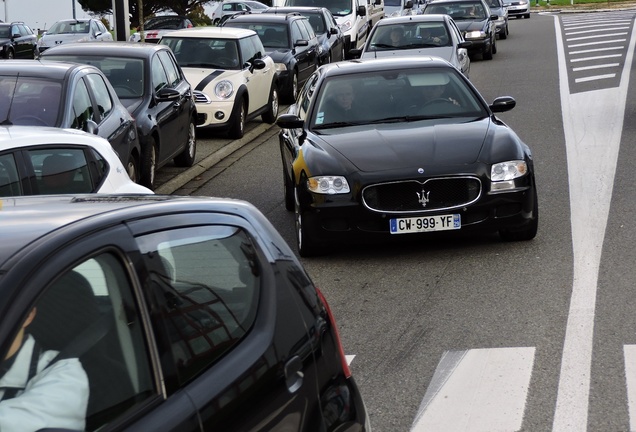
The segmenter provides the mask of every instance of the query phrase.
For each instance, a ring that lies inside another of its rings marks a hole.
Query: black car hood
[[[403,123],[379,126],[372,128],[367,126],[353,129],[349,132],[339,128],[337,133],[332,135],[321,135],[322,140],[343,156],[359,170],[367,172],[388,170],[429,165],[463,165],[475,163],[479,158],[491,123],[489,118],[460,124],[456,123],[440,124],[422,127],[420,122],[414,122],[412,128],[405,128]]]
[[[265,53],[270,56],[275,63],[280,63],[287,58],[290,54],[291,50],[287,48],[275,49],[269,48],[265,48]]]
[[[485,20],[478,21],[480,20],[457,20],[456,24],[459,30],[463,32],[468,31],[477,31],[482,30],[485,26]]]

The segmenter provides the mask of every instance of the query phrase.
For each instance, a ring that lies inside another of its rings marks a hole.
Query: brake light
[[[328,303],[326,299],[317,286],[316,289],[319,297],[325,308],[332,328],[335,335],[337,345],[343,371],[346,378],[351,378],[351,372],[348,364],[346,358],[342,344],[337,326],[335,320]]]

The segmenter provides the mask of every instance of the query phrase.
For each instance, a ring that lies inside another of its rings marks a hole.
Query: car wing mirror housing
[[[158,91],[155,94],[158,101],[164,102],[167,101],[175,101],[179,99],[181,95],[179,91],[175,89],[169,88],[163,88]]]
[[[254,69],[259,70],[264,69],[266,65],[265,61],[259,58],[258,58],[251,60],[250,71],[252,72]]]
[[[500,96],[502,97],[497,97],[489,107],[493,113],[496,112],[504,112],[508,111],[512,109],[516,106],[516,101],[513,97],[509,96]]]
[[[309,41],[308,40],[304,40],[300,39],[301,40],[297,40],[294,44],[294,46],[307,46],[309,45]]]
[[[365,16],[366,14],[366,10],[365,6],[358,6],[356,10],[357,15],[361,16]]]
[[[284,129],[296,129],[303,128],[304,124],[304,121],[294,114],[281,114],[277,119],[276,124],[280,127]]]
[[[329,32],[331,34],[338,34],[338,29],[334,27],[332,27]]]
[[[96,122],[92,120],[86,120],[85,124],[84,122],[83,130],[88,133],[95,134],[93,135],[98,135],[99,129],[99,128]]]
[[[354,48],[349,50],[349,54],[351,58],[356,59],[360,58],[362,53],[362,49],[358,48]]]
[[[468,48],[472,46],[473,44],[473,42],[471,41],[463,41],[457,44],[458,48]]]

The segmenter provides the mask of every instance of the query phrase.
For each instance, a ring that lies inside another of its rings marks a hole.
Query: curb
[[[201,174],[217,164],[225,158],[229,156],[277,124],[272,124],[262,123],[245,134],[242,138],[231,142],[215,152],[209,155],[191,167],[177,175],[154,190],[154,193],[160,195],[168,195],[173,193]]]

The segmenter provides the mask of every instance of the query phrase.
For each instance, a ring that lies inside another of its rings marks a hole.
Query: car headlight
[[[342,32],[345,32],[351,29],[352,24],[351,20],[348,20],[346,21],[340,25],[340,28]]]
[[[286,64],[282,63],[275,63],[275,71],[278,72],[282,72],[287,70]]]
[[[510,161],[502,162],[491,165],[491,182],[492,180],[491,190],[494,191],[506,190],[515,188],[514,179],[524,176],[528,173],[528,168],[526,162],[522,160],[514,160]]]
[[[221,99],[226,99],[230,98],[233,94],[233,86],[231,82],[227,80],[223,80],[216,84],[214,91],[216,96]]]
[[[345,194],[351,192],[346,178],[342,176],[318,176],[309,178],[307,184],[308,184],[308,188],[311,192],[319,194],[327,194],[331,195],[336,194]]]
[[[486,35],[484,31],[468,31],[470,32],[466,32],[465,37],[467,39],[471,39],[482,38],[486,37]]]

